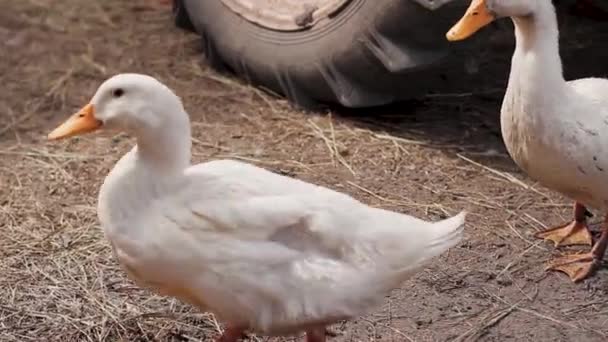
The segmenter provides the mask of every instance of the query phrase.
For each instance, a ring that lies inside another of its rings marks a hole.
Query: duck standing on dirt
[[[190,122],[179,98],[167,87],[152,77],[136,74],[121,74],[104,81],[88,104],[48,135],[50,139],[60,139],[101,129],[116,129],[135,136],[137,145],[120,159],[101,185],[98,201],[98,218],[120,264],[135,281],[160,293],[176,297],[214,314],[229,326],[218,341],[234,342],[247,330],[272,335],[282,335],[305,331],[309,342],[325,341],[325,325],[364,313],[422,266],[460,241],[463,235],[465,212],[434,224],[407,215],[370,207],[342,193],[277,174],[249,164],[231,160],[217,160],[191,166],[191,145]]]
[[[515,27],[516,46],[512,59],[511,71],[501,111],[501,123],[503,139],[512,158],[528,175],[547,187],[575,200],[574,219],[571,223],[541,232],[536,236],[554,242],[556,246],[580,244],[592,245],[592,239],[586,223],[587,206],[608,211],[608,80],[599,78],[586,78],[566,82],[563,75],[558,43],[558,28],[555,9],[550,0],[474,0],[462,18],[447,34],[447,39],[453,41],[466,39],[497,18],[511,17]],[[568,255],[553,260],[547,268],[564,272],[574,281],[579,281],[589,276],[600,265],[608,243],[608,215],[604,221],[601,237],[589,253]]]

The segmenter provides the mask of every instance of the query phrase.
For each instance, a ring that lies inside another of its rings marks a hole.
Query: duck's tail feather
[[[428,257],[431,258],[439,255],[458,244],[462,240],[464,233],[465,219],[467,212],[463,211],[458,214],[450,218],[434,223],[430,226],[432,237],[427,247],[426,245]]]
[[[420,234],[427,235],[421,244],[417,246],[412,250],[408,251],[406,259],[408,262],[403,266],[402,271],[406,272],[418,270],[433,259],[459,243],[463,239],[464,232],[466,212],[463,211],[454,216],[444,220],[430,224],[421,228]]]

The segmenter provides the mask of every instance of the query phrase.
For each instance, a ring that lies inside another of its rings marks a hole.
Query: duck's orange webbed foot
[[[552,241],[556,247],[570,245],[592,245],[592,237],[587,226],[586,219],[587,215],[589,215],[587,209],[582,205],[578,203],[575,203],[574,212],[574,220],[570,223],[543,231],[536,234],[535,237]]]
[[[592,238],[587,226],[586,222],[580,222],[574,221],[568,224],[554,228],[549,229],[535,234],[535,237],[554,242],[555,247],[571,245],[592,245]]]
[[[601,261],[595,258],[592,252],[587,253],[575,254],[568,255],[554,259],[547,267],[546,270],[560,271],[568,275],[573,282],[578,282],[592,275],[595,270]]]
[[[566,273],[572,281],[577,282],[591,276],[601,263],[608,246],[608,214],[604,220],[602,233],[599,239],[589,253],[576,254],[560,257],[554,260],[548,265],[547,269],[550,270],[560,271]]]

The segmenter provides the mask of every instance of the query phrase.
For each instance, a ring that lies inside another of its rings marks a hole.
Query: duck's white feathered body
[[[589,253],[567,255],[556,259],[546,268],[567,273],[574,282],[580,281],[591,275],[600,264],[608,245],[608,215],[604,221],[603,232],[595,245],[587,225],[588,207],[608,211],[608,158],[606,147],[608,143],[608,79],[589,78],[566,82],[563,76],[559,47],[557,18],[552,0],[472,0],[465,14],[446,34],[447,39],[453,41],[466,39],[496,19],[510,17],[515,25],[516,47],[512,59],[509,82],[501,110],[501,128],[506,147],[514,160],[530,177],[574,200],[573,221],[535,233],[535,237],[552,241],[556,247],[564,245],[594,245]]]
[[[344,194],[270,172],[252,165],[230,160],[217,160],[189,167],[181,172],[162,173],[147,165],[136,148],[122,158],[106,179],[100,191],[98,212],[101,223],[119,261],[137,282],[194,304],[219,316],[224,322],[268,333],[283,333],[297,330],[303,327],[350,317],[364,312],[428,261],[454,245],[461,239],[465,214],[435,223],[429,223],[409,216],[367,206]]]
[[[556,247],[567,245],[592,245],[590,252],[565,255],[551,261],[546,269],[564,272],[576,283],[590,276],[601,264],[608,245],[608,213],[605,218],[601,235],[595,244],[587,225],[588,207],[608,211],[608,94],[608,79],[586,78],[568,82],[564,80],[559,49],[559,33],[555,8],[551,0],[472,0],[465,14],[445,35],[450,40],[460,40],[465,39],[498,18],[510,17],[515,25],[516,46],[512,59],[509,82],[501,110],[501,128],[506,147],[514,160],[528,175],[545,186],[574,200],[573,221],[538,232],[534,236],[553,242]]]
[[[137,145],[118,161],[101,186],[98,202],[98,218],[119,262],[137,283],[183,300],[217,315],[227,326],[218,341],[236,342],[247,329],[273,334],[285,334],[305,330],[308,342],[325,342],[325,324],[364,313],[427,262],[458,243],[463,234],[465,212],[437,223],[430,223],[405,215],[367,206],[348,196],[328,189],[276,174],[250,164],[229,160],[219,160],[191,166],[190,122],[180,99],[166,86],[149,76],[137,74],[120,74],[109,79],[101,85],[89,103],[49,134],[49,139],[59,139],[104,128],[114,128],[135,135]]]
[[[608,180],[608,79],[586,78],[567,82],[563,79],[561,61],[559,56],[557,23],[552,5],[548,1],[545,10],[530,18],[515,18],[517,46],[513,56],[510,77],[501,112],[501,124],[503,137],[508,150],[513,159],[530,177],[576,201],[598,209],[608,209],[608,189],[605,185]],[[537,4],[542,7],[543,1]]]

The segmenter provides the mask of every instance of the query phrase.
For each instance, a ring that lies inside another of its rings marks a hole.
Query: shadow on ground
[[[500,109],[507,83],[510,67],[510,58],[514,48],[514,37],[512,25],[507,18],[489,29],[490,33],[483,32],[479,35],[471,38],[474,42],[468,43],[470,51],[463,60],[466,64],[460,76],[457,72],[454,77],[462,77],[462,82],[449,82],[452,87],[441,92],[430,93],[419,99],[376,108],[355,109],[333,108],[344,119],[360,127],[386,133],[403,139],[403,143],[419,144],[452,152],[456,151],[478,162],[506,172],[521,173],[509,157],[502,141],[500,126]],[[560,29],[560,45],[564,68],[564,73],[567,80],[588,77],[608,77],[608,63],[602,62],[608,60],[608,45],[603,42],[608,41],[608,22],[581,18],[572,16],[563,7],[559,13]]]

